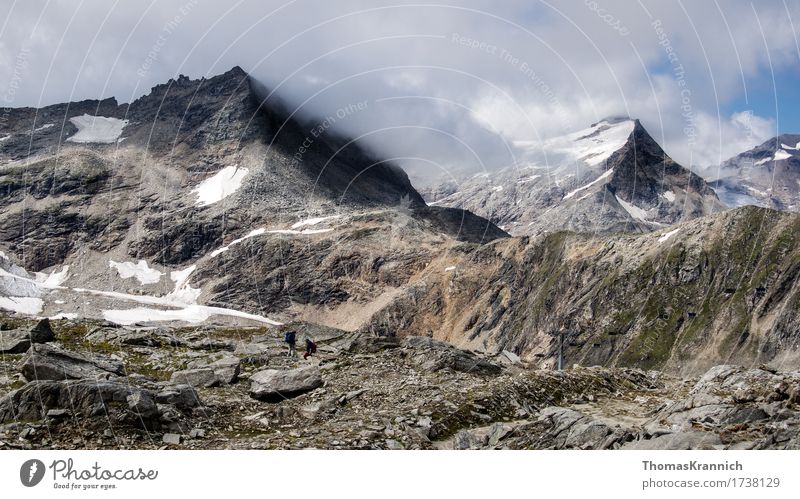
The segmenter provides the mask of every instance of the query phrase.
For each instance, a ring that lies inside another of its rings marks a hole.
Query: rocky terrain
[[[709,185],[699,176],[672,160],[637,120],[625,118],[610,118],[594,124],[589,128],[563,137],[517,144],[523,152],[514,167],[496,172],[487,172],[464,178],[449,179],[423,191],[427,200],[436,205],[463,208],[488,218],[515,236],[536,235],[564,230],[595,233],[630,232],[649,232],[666,226],[723,210],[724,206]]]
[[[723,201],[730,207],[749,205],[762,206],[784,211],[800,212],[800,198],[798,194],[800,186],[800,134],[785,134],[769,140],[722,163],[719,167],[710,169],[705,175],[712,180],[711,185]]]
[[[800,423],[800,372],[779,372],[770,366],[750,369],[718,365],[697,379],[680,380],[657,372],[623,368],[574,367],[565,371],[536,370],[508,351],[489,358],[425,337],[379,338],[306,324],[292,325],[317,340],[320,350],[308,360],[287,358],[278,331],[261,328],[127,328],[95,323],[62,321],[41,323],[5,321],[0,388],[0,448],[226,448],[425,449],[448,448],[577,449],[798,448]],[[31,342],[26,352],[13,342]]]
[[[15,448],[310,448],[796,448],[800,314],[800,215],[749,206],[722,212],[720,200],[702,179],[671,160],[636,120],[610,119],[547,144],[545,166],[535,162],[537,144],[529,144],[525,177],[518,171],[478,178],[428,205],[403,171],[320,124],[294,115],[239,67],[222,75],[195,80],[179,76],[127,105],[109,99],[10,111],[0,130],[0,446]],[[321,351],[307,361],[286,357],[281,333],[291,326],[316,339]],[[554,371],[560,349],[567,366],[597,366]],[[514,238],[482,214],[520,235]]]

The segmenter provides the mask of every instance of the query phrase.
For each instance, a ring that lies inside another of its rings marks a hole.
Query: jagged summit
[[[617,116],[602,120],[585,129],[541,143],[516,143],[524,151],[522,167],[467,178],[458,185],[446,184],[427,192],[428,200],[440,205],[461,207],[486,216],[516,235],[537,234],[565,229],[583,232],[652,231],[679,221],[712,213],[724,207],[702,178],[672,160],[646,130],[638,119]]]
[[[359,252],[368,246],[364,240],[377,231],[381,246],[394,239],[400,248],[371,264],[375,269],[413,258],[406,253],[426,244],[465,241],[479,243],[509,236],[487,220],[462,210],[428,207],[400,168],[364,151],[356,142],[343,149],[338,138],[311,132],[315,124],[290,119],[275,101],[264,101],[257,83],[238,67],[215,77],[195,79],[179,76],[126,105],[111,99],[60,104],[37,110],[11,109],[0,126],[0,251],[25,273],[12,279],[31,283],[37,292],[3,297],[2,307],[33,314],[55,308],[68,313],[126,321],[134,314],[158,320],[202,320],[215,315],[252,319],[242,309],[264,313],[291,308],[294,298],[329,303],[349,296],[312,289],[314,284],[295,279],[342,248],[341,238],[359,240]],[[42,283],[55,274],[69,280],[62,306],[56,304]],[[104,303],[81,310],[84,290],[106,297]],[[264,254],[243,267],[235,246]],[[331,263],[331,271],[354,280],[352,263]],[[288,283],[285,273],[270,274],[288,265],[286,252],[292,252],[291,264],[299,266]],[[150,297],[143,302],[156,308],[131,312],[130,302],[142,304],[141,293]],[[252,270],[263,263],[270,265],[255,277]],[[250,292],[270,301],[249,300]],[[263,287],[252,282],[263,278]],[[215,309],[201,308],[215,302]]]
[[[784,211],[800,211],[800,195],[797,190],[800,185],[800,134],[784,134],[768,140],[757,146],[725,161],[717,168],[711,169],[706,175],[713,180],[712,185],[722,200],[731,207],[749,205],[765,206]]]

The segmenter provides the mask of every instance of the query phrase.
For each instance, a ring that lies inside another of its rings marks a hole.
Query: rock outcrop
[[[318,388],[323,385],[323,381],[319,369],[314,366],[288,370],[279,370],[269,369],[254,373],[251,377],[250,395],[255,398],[267,401],[277,401],[294,397]]]

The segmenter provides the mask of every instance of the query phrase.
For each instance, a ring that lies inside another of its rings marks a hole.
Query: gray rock
[[[46,343],[54,340],[55,336],[50,326],[49,319],[46,318],[39,321],[34,327],[29,330],[23,329],[18,329],[0,330],[0,353],[23,353],[27,351],[32,343]]]
[[[700,449],[711,450],[719,448],[722,444],[720,438],[717,434],[713,433],[698,431],[687,431],[660,435],[648,440],[642,439],[629,442],[622,445],[621,449],[642,450],[683,450]]]
[[[245,342],[237,344],[233,354],[248,359],[256,360],[268,356],[270,349],[270,345],[263,343],[250,343]]]
[[[420,352],[412,359],[418,366],[424,370],[432,372],[447,368],[461,372],[480,374],[497,374],[502,371],[502,367],[469,351],[463,350],[445,342],[422,336],[412,336],[403,339],[403,345]]]
[[[167,433],[163,435],[162,440],[165,444],[174,445],[179,445],[181,442],[181,435],[179,434],[171,433]]]
[[[67,417],[71,414],[68,409],[51,409],[47,411],[46,416],[48,418],[56,419],[61,418]]]
[[[225,354],[213,360],[209,359],[200,359],[190,362],[187,366],[189,370],[206,368],[213,370],[220,384],[231,384],[236,382],[241,371],[241,359],[226,352]]]
[[[126,399],[129,409],[139,416],[145,419],[151,419],[159,416],[159,412],[154,401],[153,397],[150,393],[142,391],[137,391],[128,396]]]
[[[101,327],[93,330],[86,336],[86,340],[94,344],[101,344],[105,343],[115,345],[147,346],[152,347],[160,346],[162,343],[156,335],[152,331],[144,330],[130,330],[119,328]]]
[[[43,380],[30,382],[0,399],[0,423],[18,420],[39,420],[46,416],[50,409],[66,409],[76,416],[92,417],[107,414],[107,404],[111,402],[126,404],[128,396],[133,393],[136,389],[127,384],[111,381],[82,379],[84,380]]]
[[[30,331],[30,338],[33,343],[43,343],[50,342],[55,340],[55,336],[51,328],[50,322],[48,318],[44,318],[37,323]]]
[[[205,430],[201,429],[192,429],[189,434],[190,439],[191,438],[205,438],[205,434],[206,434]]]
[[[403,450],[404,448],[402,444],[396,440],[392,439],[386,439],[385,442],[386,448],[390,450]]]
[[[494,423],[491,428],[488,437],[488,446],[493,447],[497,446],[499,442],[512,432],[514,427],[511,425],[500,423]]]
[[[278,401],[300,395],[320,387],[323,383],[319,369],[314,365],[301,368],[281,371],[270,369],[256,372],[251,377],[250,395],[257,399],[268,401]]]
[[[200,368],[198,369],[192,369],[174,372],[171,377],[171,382],[179,384],[186,384],[195,387],[210,387],[219,385],[220,381],[218,377],[211,368]]]
[[[201,405],[197,392],[192,386],[185,384],[168,384],[155,394],[155,399],[158,404],[172,405],[180,409],[190,409]]]
[[[28,381],[41,380],[86,379],[107,379],[112,377],[124,375],[125,371],[123,363],[109,357],[97,354],[81,354],[65,350],[59,347],[44,344],[40,345],[33,344],[27,354],[22,367],[22,374]]]
[[[221,383],[226,384],[232,384],[237,380],[241,370],[241,361],[238,357],[228,356],[220,359],[211,363],[208,367],[212,369]]]
[[[25,331],[16,329],[18,330],[8,330],[0,331],[0,354],[16,354],[26,352],[29,348],[31,343],[29,334]]]

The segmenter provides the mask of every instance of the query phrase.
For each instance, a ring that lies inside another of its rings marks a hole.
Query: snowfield
[[[646,211],[642,209],[637,206],[627,202],[615,195],[615,197],[618,203],[634,218],[642,221],[646,221]]]
[[[109,264],[109,268],[115,268],[121,278],[126,279],[134,277],[142,284],[154,284],[159,282],[163,273],[149,267],[146,261],[142,260],[135,264],[132,262],[116,262],[110,259]]]
[[[196,187],[191,191],[198,195],[197,204],[203,206],[208,206],[218,202],[237,191],[241,186],[244,179],[250,171],[246,168],[240,168],[236,165],[226,167],[221,170],[212,176],[204,180]]]
[[[129,325],[139,322],[183,321],[191,323],[198,323],[203,322],[213,315],[229,316],[242,318],[277,326],[282,325],[282,323],[257,315],[224,308],[196,305],[192,305],[181,309],[164,310],[141,307],[124,310],[109,310],[103,311],[103,315],[106,320],[122,325]]]
[[[584,190],[611,176],[613,173],[613,169],[609,169],[593,181],[566,194],[563,199],[568,199],[572,197],[579,192]]]
[[[615,152],[625,145],[634,128],[634,121],[626,120],[618,123],[610,124],[604,121],[599,123],[593,127],[574,133],[568,136],[573,142],[568,150],[590,165],[594,166],[603,163]]]
[[[84,114],[83,116],[70,118],[70,122],[78,128],[78,132],[66,139],[68,141],[78,143],[97,143],[110,144],[116,142],[119,138],[123,131],[124,127],[128,124],[128,120]]]
[[[43,308],[43,301],[41,298],[29,297],[8,297],[0,296],[0,309],[3,309],[22,314],[29,315],[35,315],[40,313]]]
[[[69,265],[64,265],[61,271],[55,272],[55,271],[49,274],[39,272],[35,273],[36,281],[41,287],[49,289],[56,289],[61,288],[63,283],[69,278]]]

